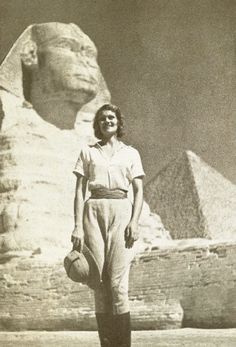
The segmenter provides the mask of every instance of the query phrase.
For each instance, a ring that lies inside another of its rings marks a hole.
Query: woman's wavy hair
[[[124,117],[118,107],[112,104],[105,104],[99,108],[95,115],[94,121],[93,122],[93,126],[95,135],[98,139],[102,139],[103,137],[102,132],[101,134],[99,123],[98,121],[100,116],[104,110],[109,110],[114,112],[117,118],[118,122],[117,137],[121,138],[124,134]]]

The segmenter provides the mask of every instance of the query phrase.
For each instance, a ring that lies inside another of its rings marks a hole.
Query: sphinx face
[[[81,32],[79,33],[70,29],[69,25],[64,24],[63,27],[57,28],[52,31],[49,26],[47,33],[48,37],[43,37],[43,42],[37,38],[38,56],[38,64],[37,69],[33,72],[31,96],[33,103],[49,102],[54,100],[66,101],[77,104],[85,104],[96,96],[98,89],[100,71],[97,62],[97,55],[96,48],[86,35]]]

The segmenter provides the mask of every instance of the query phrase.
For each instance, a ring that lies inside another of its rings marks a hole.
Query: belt
[[[100,189],[95,189],[91,190],[91,194],[90,198],[93,199],[123,199],[127,198],[127,191],[120,189],[116,189],[98,188]]]

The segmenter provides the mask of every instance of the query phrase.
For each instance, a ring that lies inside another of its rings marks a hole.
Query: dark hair
[[[105,110],[109,110],[114,112],[117,118],[118,122],[117,137],[122,137],[124,134],[124,117],[121,112],[119,108],[117,106],[110,104],[104,104],[103,106],[99,108],[95,115],[94,121],[93,122],[93,126],[95,135],[98,139],[102,139],[103,137],[102,132],[101,134],[99,123],[98,124],[99,117],[102,113]]]

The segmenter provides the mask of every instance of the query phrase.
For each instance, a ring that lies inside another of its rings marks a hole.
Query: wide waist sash
[[[99,189],[94,189],[91,191],[91,195],[90,198],[95,199],[123,199],[127,198],[127,191],[125,191],[121,189],[113,189],[101,188],[97,188]]]

